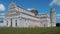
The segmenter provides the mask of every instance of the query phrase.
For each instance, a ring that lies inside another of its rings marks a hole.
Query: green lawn
[[[0,34],[60,34],[60,27],[54,27],[52,28],[0,28]]]

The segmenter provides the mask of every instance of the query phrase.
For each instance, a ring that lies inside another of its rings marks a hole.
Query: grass
[[[60,34],[60,27],[54,27],[52,28],[0,28],[0,34]]]

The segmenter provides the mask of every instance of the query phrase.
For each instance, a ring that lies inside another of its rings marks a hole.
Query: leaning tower
[[[50,14],[51,26],[51,27],[55,27],[56,25],[56,12],[54,8],[51,8]]]

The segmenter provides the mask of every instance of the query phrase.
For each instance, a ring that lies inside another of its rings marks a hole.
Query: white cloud
[[[26,9],[29,10],[33,10],[31,9]]]
[[[4,16],[0,16],[0,18],[4,18]]]
[[[60,16],[60,14],[57,14],[57,16]]]
[[[4,5],[2,4],[0,4],[0,11],[4,11],[5,9]]]
[[[58,14],[56,15],[57,19],[60,19],[60,14]]]
[[[52,0],[52,3],[51,1],[50,6],[56,5],[60,6],[60,0]]]
[[[1,16],[2,14],[2,16],[6,14],[4,13],[0,13]]]

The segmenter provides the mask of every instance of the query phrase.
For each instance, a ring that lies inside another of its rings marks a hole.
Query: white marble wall
[[[30,12],[28,10],[23,9],[16,6],[13,10],[11,10],[9,9],[9,11],[11,11],[11,12],[8,12],[8,14],[7,14],[8,16],[5,16],[5,19],[4,19],[4,24],[6,27],[11,27],[11,19],[12,19],[12,27],[49,27],[50,25],[49,25],[50,23],[49,19],[46,18],[45,19],[43,18],[44,19],[37,18],[32,16],[35,16],[32,12]],[[17,10],[18,12],[21,12],[19,14],[17,13],[18,15],[12,15],[12,14],[15,14]],[[17,20],[17,26],[16,26],[16,23],[15,20]],[[23,13],[26,13],[26,14],[23,14]],[[43,17],[43,16],[40,16],[40,17]],[[15,9],[16,11],[14,11]],[[29,14],[28,16],[27,14]],[[9,24],[7,25],[7,23]],[[31,15],[33,15],[31,16]],[[13,12],[12,11],[13,11]],[[12,13],[11,12],[12,12]],[[30,16],[29,15],[30,15]],[[44,16],[45,16],[45,15]],[[7,22],[8,21],[8,22]]]
[[[4,23],[0,23],[0,27],[4,27]]]

